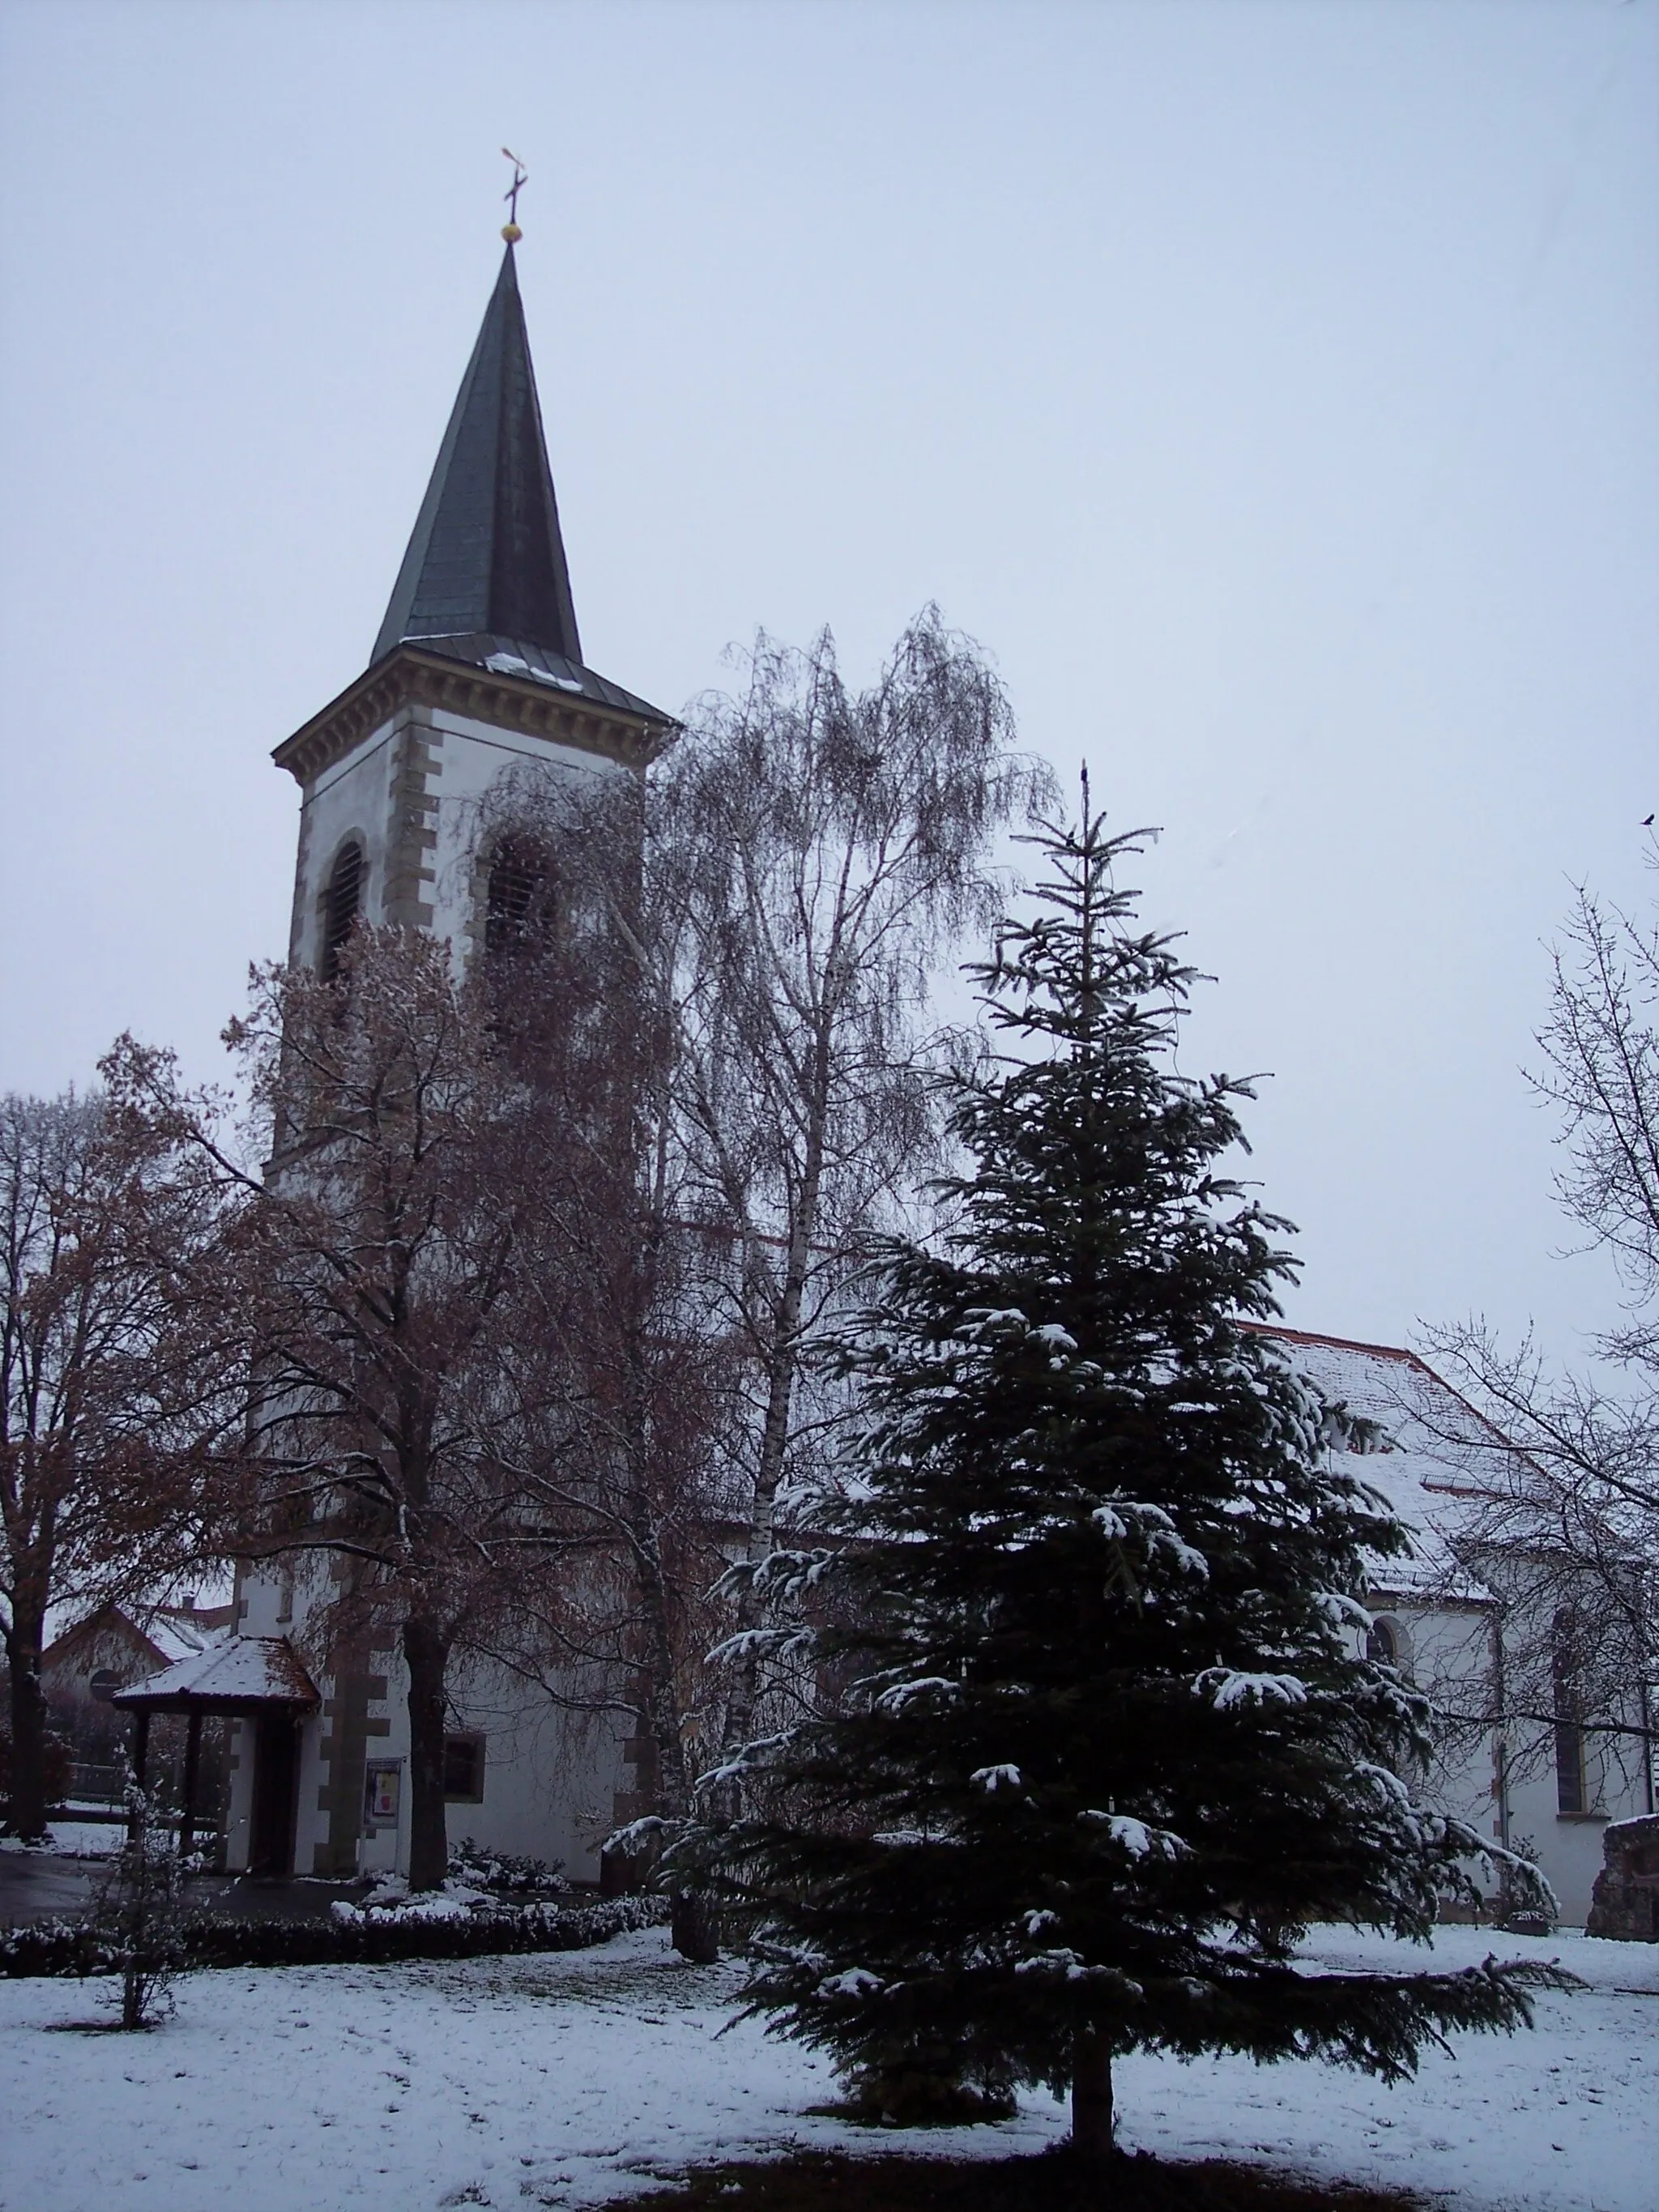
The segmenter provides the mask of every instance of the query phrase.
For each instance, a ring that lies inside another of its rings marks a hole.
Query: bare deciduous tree
[[[581,1437],[543,1456],[562,1509],[615,1522],[623,1621],[649,1661],[638,1679],[643,1730],[654,1745],[656,1812],[679,1815],[699,1757],[748,1737],[762,1684],[743,1644],[725,1681],[708,1682],[698,1664],[715,1628],[754,1626],[759,1611],[749,1585],[772,1549],[780,1498],[817,1474],[835,1404],[811,1350],[878,1231],[896,1224],[938,1159],[936,973],[963,932],[990,917],[1003,887],[992,866],[998,835],[1043,795],[1047,773],[1015,752],[1006,700],[981,653],[929,611],[910,625],[869,690],[848,690],[827,632],[805,653],[760,639],[739,694],[702,700],[648,787],[520,775],[495,795],[480,836],[538,888],[518,902],[544,918],[532,981],[511,994],[521,1033],[537,1010],[536,1082],[593,1095],[595,1070],[570,1040],[599,1039],[601,1054],[630,1055],[626,1139],[613,1119],[602,1164],[586,1108],[559,1117],[568,1167],[547,1163],[548,1231],[580,1258],[542,1279],[607,1302],[580,1323],[550,1310],[542,1330],[570,1380],[583,1373]],[[690,1583],[731,1566],[738,1619]],[[522,927],[499,937],[529,976]]]
[[[124,1108],[210,1163],[231,1199],[216,1280],[198,1279],[204,1328],[240,1329],[250,1382],[246,1455],[251,1474],[240,1527],[225,1531],[224,1547],[255,1558],[299,1553],[331,1559],[338,1595],[317,1618],[325,1631],[396,1635],[406,1666],[410,1735],[412,1887],[441,1883],[447,1868],[443,1768],[447,1680],[453,1655],[511,1603],[522,1558],[558,1543],[507,1476],[496,1442],[516,1414],[504,1349],[526,1248],[529,1095],[516,1079],[477,980],[456,981],[447,947],[421,933],[358,927],[331,981],[295,968],[256,970],[250,1012],[226,1033],[246,1066],[258,1127],[275,1133],[269,1163],[232,1143],[204,1102],[180,1092],[167,1066],[132,1047],[107,1066]]]
[[[1611,907],[1582,887],[1553,963],[1550,1012],[1538,1036],[1543,1062],[1531,1079],[1538,1096],[1559,1115],[1562,1163],[1556,1186],[1565,1212],[1590,1242],[1613,1255],[1626,1293],[1627,1319],[1596,1340],[1594,1371],[1557,1371],[1530,1340],[1509,1348],[1483,1320],[1426,1332],[1431,1351],[1502,1436],[1475,1449],[1482,1500],[1468,1512],[1461,1543],[1468,1555],[1509,1565],[1498,1577],[1525,1617],[1525,1632],[1508,1638],[1503,1700],[1510,1717],[1534,1725],[1535,1755],[1545,1755],[1559,1728],[1601,1736],[1614,1756],[1653,1745],[1644,1703],[1655,1683],[1659,1588],[1659,927]]]
[[[708,1595],[722,1568],[721,1526],[734,1511],[726,1477],[738,1349],[712,1296],[708,1248],[730,1250],[687,1192],[671,1082],[675,1059],[673,923],[659,902],[661,884],[641,869],[641,792],[631,782],[520,782],[501,794],[483,831],[485,854],[505,855],[521,919],[496,932],[483,970],[501,1036],[534,1105],[535,1150],[530,1234],[536,1251],[513,1317],[513,1477],[568,1547],[559,1571],[528,1583],[495,1656],[538,1680],[558,1703],[626,1717],[636,1772],[635,1814],[682,1817],[708,1734],[703,1660],[718,1619]],[[706,1931],[677,1921],[676,1940],[696,1955],[707,1948]]]
[[[215,1231],[214,1194],[167,1136],[137,1129],[98,1094],[46,1100],[8,1097],[0,1107],[0,1598],[10,1678],[11,1827],[27,1838],[45,1832],[46,1723],[40,1668],[49,1609],[154,1592],[200,1555],[203,1465],[234,1411],[233,1370],[221,1347],[198,1344],[187,1352],[177,1327],[181,1281]]]

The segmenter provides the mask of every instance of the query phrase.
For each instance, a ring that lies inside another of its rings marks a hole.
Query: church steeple
[[[505,228],[507,247],[368,669],[273,753],[304,792],[289,957],[327,972],[353,920],[429,930],[461,949],[486,941],[489,863],[481,841],[480,802],[527,766],[556,776],[642,773],[677,731],[675,719],[583,664],[514,262],[518,225]]]
[[[580,646],[515,269],[514,243],[510,238],[374,648],[376,662],[404,641],[483,639],[538,647],[580,667]]]

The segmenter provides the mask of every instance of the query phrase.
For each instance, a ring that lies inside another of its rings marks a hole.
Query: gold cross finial
[[[509,221],[502,228],[501,235],[509,245],[516,244],[522,236],[522,232],[516,220],[516,206],[519,192],[527,180],[527,175],[519,157],[504,147],[500,150],[513,163],[514,174],[508,191],[503,196],[509,204]]]

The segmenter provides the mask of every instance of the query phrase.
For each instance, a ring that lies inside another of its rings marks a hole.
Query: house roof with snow
[[[1281,1344],[1292,1366],[1330,1403],[1376,1425],[1381,1435],[1356,1473],[1381,1495],[1413,1537],[1410,1553],[1376,1564],[1378,1595],[1490,1602],[1493,1593],[1456,1556],[1458,1538],[1493,1491],[1493,1475],[1501,1461],[1513,1458],[1515,1447],[1419,1356],[1409,1351],[1271,1326],[1261,1332]]]
[[[233,1632],[218,1636],[204,1648],[131,1688],[117,1692],[112,1702],[125,1710],[232,1713],[279,1707],[297,1711],[317,1706],[320,1694],[286,1638],[240,1636]]]
[[[130,1607],[105,1602],[78,1620],[55,1638],[42,1656],[43,1668],[54,1670],[72,1666],[77,1655],[88,1650],[99,1655],[112,1638],[129,1653],[133,1662],[162,1669],[203,1650],[230,1625],[234,1609],[229,1605],[213,1607],[178,1606]]]
[[[140,1620],[141,1630],[163,1662],[169,1666],[200,1652],[217,1638],[231,1621],[234,1607],[225,1606],[210,1608],[184,1607],[157,1607]]]

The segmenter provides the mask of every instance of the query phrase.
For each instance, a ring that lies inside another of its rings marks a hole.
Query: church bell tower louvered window
[[[521,839],[508,839],[497,845],[489,866],[485,899],[485,939],[488,953],[496,955],[532,949],[546,942],[556,927],[556,894],[547,854],[537,845]]]
[[[332,981],[338,973],[341,952],[361,912],[364,862],[362,846],[354,840],[347,843],[337,856],[325,895],[320,970],[325,981]]]

